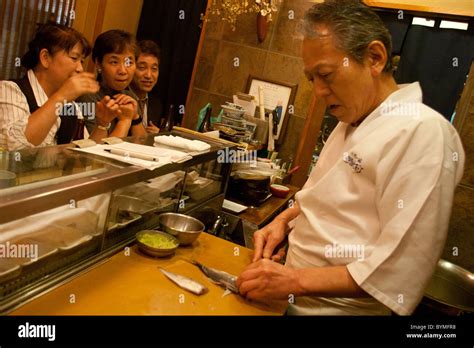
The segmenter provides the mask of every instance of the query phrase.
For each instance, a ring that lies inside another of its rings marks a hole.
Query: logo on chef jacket
[[[359,173],[364,169],[362,165],[362,159],[357,156],[358,155],[352,152],[350,153],[345,152],[343,156],[343,161],[351,166],[352,169],[355,173]]]

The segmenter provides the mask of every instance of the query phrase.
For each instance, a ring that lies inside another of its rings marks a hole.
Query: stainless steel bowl
[[[464,312],[474,313],[474,274],[460,267],[445,260],[441,259],[438,263],[437,267],[425,292],[425,297],[429,298],[436,306],[441,311],[448,314],[459,314]]]
[[[204,224],[200,221],[192,217],[186,215],[175,213],[166,213],[159,215],[158,219],[161,229],[166,232],[178,238],[180,245],[190,245],[198,238],[201,233],[205,228]]]
[[[161,231],[151,230],[142,230],[136,234],[137,245],[139,249],[143,252],[151,256],[158,257],[165,257],[171,255],[175,252],[179,245],[179,241],[174,237],[167,233]],[[156,248],[141,242],[139,238],[145,234],[155,234],[163,236],[175,244],[172,248]]]

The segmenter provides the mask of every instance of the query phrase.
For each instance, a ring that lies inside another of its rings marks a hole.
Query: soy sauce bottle
[[[160,132],[167,132],[171,131],[174,125],[174,104],[171,104],[168,111],[167,117],[163,119],[161,124],[160,127]]]

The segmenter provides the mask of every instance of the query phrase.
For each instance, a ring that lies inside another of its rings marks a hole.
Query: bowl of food
[[[270,185],[270,190],[274,196],[278,197],[279,198],[285,198],[288,194],[290,191],[291,190],[287,187],[282,185],[275,184],[271,184],[273,185]]]
[[[139,250],[151,256],[158,257],[165,257],[173,254],[179,245],[179,241],[174,237],[167,233],[161,231],[153,230],[143,230],[136,234],[137,245]]]
[[[173,213],[166,213],[159,215],[158,219],[161,229],[166,232],[174,236],[176,236],[179,241],[180,245],[190,245],[198,238],[201,233],[205,228],[204,224],[200,221],[192,217],[183,214]]]

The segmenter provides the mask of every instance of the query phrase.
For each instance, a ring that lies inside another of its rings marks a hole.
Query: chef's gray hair
[[[327,0],[324,2],[313,5],[305,14],[305,23],[304,27],[305,37],[312,38],[322,35],[315,29],[315,24],[326,24],[335,36],[336,40],[336,47],[347,53],[358,62],[362,63],[368,46],[372,41],[377,40],[381,41],[384,45],[387,51],[387,61],[383,71],[391,73],[393,69],[391,52],[392,48],[391,37],[389,32],[380,18],[375,12],[358,0]]]

